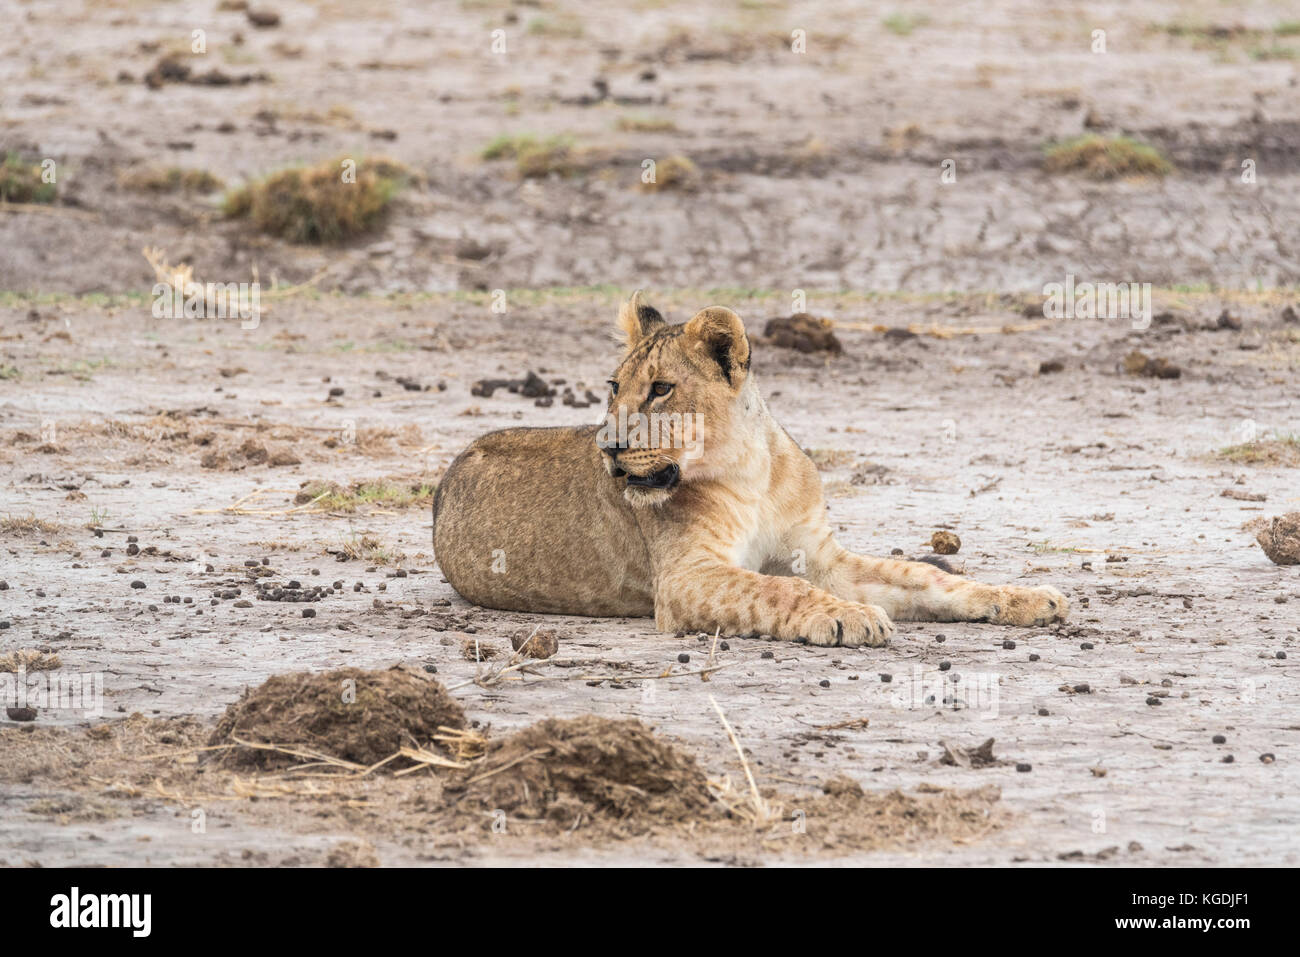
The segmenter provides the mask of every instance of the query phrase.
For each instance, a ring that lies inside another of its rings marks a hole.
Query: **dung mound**
[[[704,817],[712,801],[705,778],[694,757],[660,738],[637,719],[612,720],[588,715],[570,719],[546,719],[490,746],[484,760],[471,773],[464,785],[466,802],[490,810],[500,809],[516,817],[551,821],[569,830],[597,818],[642,830],[652,823],[675,823]]]
[[[1293,512],[1273,518],[1269,526],[1258,529],[1256,539],[1268,558],[1277,565],[1293,565],[1300,564],[1300,512]]]
[[[349,667],[322,674],[296,673],[274,676],[230,705],[209,739],[209,745],[231,744],[236,739],[257,743],[303,747],[367,766],[390,756],[404,745],[427,745],[440,726],[463,728],[466,724],[462,709],[438,681],[399,667],[377,672]],[[229,767],[271,769],[301,762],[292,755],[252,748],[233,748],[215,753],[217,761]]]
[[[822,351],[837,355],[843,354],[842,345],[834,333],[832,323],[828,320],[815,317],[806,313],[798,313],[790,316],[773,318],[766,323],[764,334],[770,344],[783,348],[788,348],[807,353]]]
[[[885,792],[865,791],[852,779],[840,776],[823,784],[823,794],[801,800],[798,805],[809,842],[798,841],[784,845],[794,850],[842,853],[849,851],[870,851],[930,841],[968,841],[977,839],[1000,826],[1001,818],[997,810],[1001,795],[997,787],[991,786],[969,791],[949,790],[923,786],[919,794],[912,795],[896,790]]]

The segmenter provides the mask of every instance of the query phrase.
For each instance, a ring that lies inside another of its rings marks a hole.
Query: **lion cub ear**
[[[643,303],[639,289],[619,308],[618,323],[625,339],[626,348],[630,350],[640,341],[667,324],[660,313],[652,307]]]
[[[684,336],[698,343],[709,357],[718,364],[728,383],[734,387],[738,386],[750,366],[750,346],[744,326],[739,316],[726,307],[709,307],[699,312],[684,325]]]

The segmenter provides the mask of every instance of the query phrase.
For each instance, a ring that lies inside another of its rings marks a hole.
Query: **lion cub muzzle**
[[[627,474],[627,485],[631,487],[642,487],[652,489],[668,490],[674,488],[680,480],[680,467],[675,464],[669,464],[657,470],[644,475],[637,475]]]

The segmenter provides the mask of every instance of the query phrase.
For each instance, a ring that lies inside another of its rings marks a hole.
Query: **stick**
[[[757,788],[755,781],[740,743],[721,708],[710,693],[709,699],[718,715],[731,742],[737,752],[750,788],[756,811],[765,817],[767,813],[766,805]]]

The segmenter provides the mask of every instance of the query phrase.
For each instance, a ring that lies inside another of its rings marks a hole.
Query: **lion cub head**
[[[618,324],[625,338],[624,357],[608,382],[611,392],[607,415],[596,437],[609,475],[626,481],[624,496],[633,506],[663,505],[683,483],[723,477],[755,442],[765,446],[765,439],[756,435],[767,412],[750,375],[750,344],[739,316],[722,306],[704,309],[683,325],[669,325],[656,309],[642,303],[639,291],[620,309]]]

